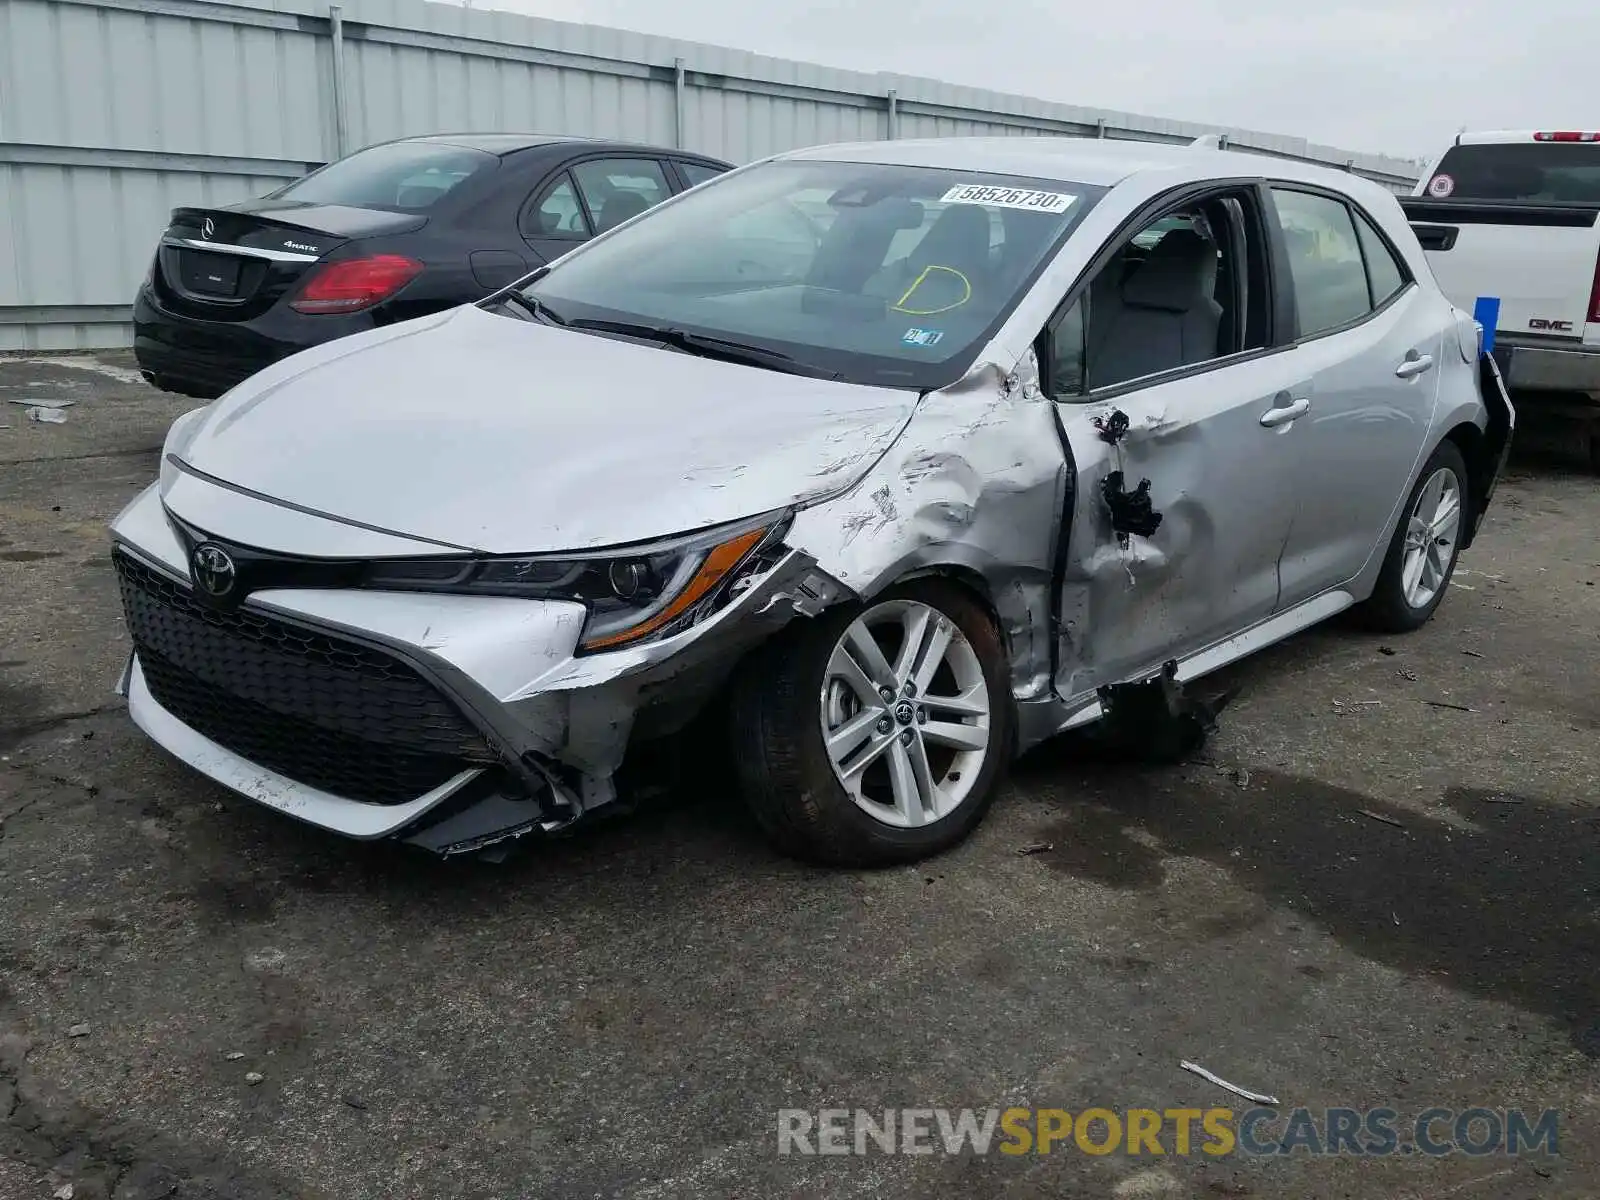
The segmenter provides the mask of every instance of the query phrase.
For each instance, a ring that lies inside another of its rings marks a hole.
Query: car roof
[[[1375,186],[1349,173],[1267,155],[1189,146],[1064,136],[1029,136],[1021,137],[956,137],[839,144],[813,147],[784,154],[781,158],[878,163],[994,173],[1109,187],[1146,172],[1169,172],[1184,179],[1227,178],[1267,176],[1359,192]]]
[[[1596,125],[1556,125],[1540,130],[1500,130],[1462,131],[1455,139],[1454,144],[1466,145],[1535,143],[1558,140],[1547,136],[1550,131],[1575,131],[1585,133],[1592,137],[1596,136]],[[1600,148],[1600,141],[1579,142],[1575,144],[1587,144]],[[1574,139],[1560,139],[1570,144]]]
[[[631,142],[578,136],[522,133],[470,133],[444,133],[403,138],[397,140],[464,147],[502,156],[538,148],[569,146],[583,148],[626,150],[647,153],[655,156],[666,155],[721,161],[699,153]]]

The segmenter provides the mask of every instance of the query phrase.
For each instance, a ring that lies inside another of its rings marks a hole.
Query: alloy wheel
[[[979,656],[955,622],[935,608],[915,600],[899,599],[877,604],[851,623],[837,641],[827,663],[820,696],[820,717],[825,748],[835,776],[857,806],[874,819],[891,826],[910,829],[943,819],[961,805],[978,779],[991,748],[991,699]]]
[[[1431,603],[1445,583],[1455,554],[1461,521],[1461,491],[1455,472],[1441,467],[1431,475],[1419,492],[1406,530],[1401,581],[1406,602],[1414,609],[1420,609]]]

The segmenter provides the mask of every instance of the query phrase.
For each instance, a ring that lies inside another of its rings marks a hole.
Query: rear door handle
[[[1427,354],[1420,354],[1415,351],[1409,351],[1403,361],[1395,370],[1395,376],[1402,378],[1410,378],[1421,375],[1432,368],[1434,360],[1432,356]]]
[[[1303,397],[1267,410],[1258,420],[1263,427],[1275,427],[1292,421],[1308,412],[1311,406],[1309,398]]]

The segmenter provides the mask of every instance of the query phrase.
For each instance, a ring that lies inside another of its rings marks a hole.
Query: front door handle
[[[1426,354],[1420,354],[1414,350],[1408,352],[1401,364],[1397,366],[1394,372],[1396,376],[1404,379],[1418,376],[1433,368],[1433,356]]]
[[[1261,415],[1258,422],[1265,427],[1275,427],[1292,421],[1308,412],[1311,406],[1309,398],[1303,397],[1277,407],[1271,408]]]

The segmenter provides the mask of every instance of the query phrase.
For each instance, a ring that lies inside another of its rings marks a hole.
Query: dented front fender
[[[1006,639],[1014,697],[1023,702],[1050,696],[1052,681],[1053,574],[1070,473],[1051,403],[1040,393],[1031,353],[1019,370],[1007,373],[991,363],[978,366],[956,385],[924,396],[902,434],[854,489],[798,514],[788,541],[814,558],[821,569],[866,601],[909,576],[932,571],[953,574],[971,583],[993,610]]]

